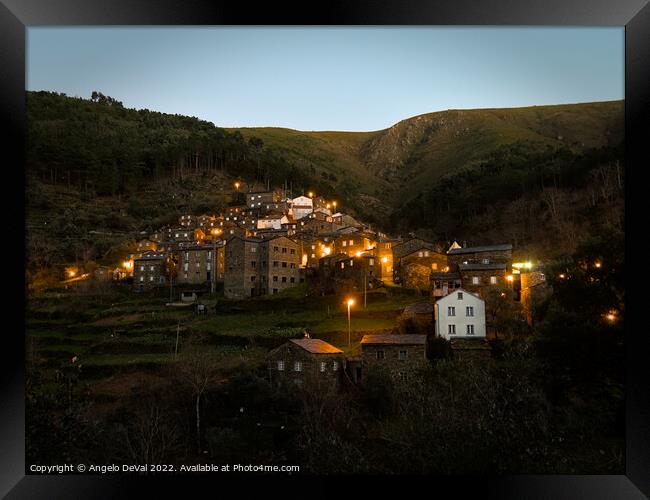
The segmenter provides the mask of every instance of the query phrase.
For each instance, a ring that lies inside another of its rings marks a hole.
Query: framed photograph
[[[188,485],[297,490],[304,485],[332,495],[360,480],[374,489],[414,482],[425,488],[497,498],[643,498],[650,494],[647,348],[630,320],[625,265],[630,253],[631,185],[639,184],[649,119],[650,9],[643,0],[626,0],[613,6],[582,1],[535,3],[409,1],[396,5],[336,1],[315,15],[285,7],[171,1],[58,2],[3,0],[0,5],[1,105],[6,141],[4,213],[9,226],[6,274],[9,305],[1,435],[3,450],[0,491],[9,498],[130,497],[155,487],[184,494]]]

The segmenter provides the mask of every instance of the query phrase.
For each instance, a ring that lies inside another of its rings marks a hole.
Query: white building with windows
[[[458,338],[486,338],[485,302],[480,297],[461,288],[459,288],[437,300],[434,306],[435,334],[447,340]]]

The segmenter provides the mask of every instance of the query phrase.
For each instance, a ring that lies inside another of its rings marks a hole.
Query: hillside
[[[246,137],[257,136],[301,165],[323,172],[350,175],[360,183],[360,193],[376,195],[380,201],[393,207],[414,198],[442,176],[478,164],[504,145],[525,141],[540,147],[567,147],[574,151],[617,145],[623,140],[623,100],[596,103],[500,109],[452,110],[425,114],[406,119],[385,130],[370,132],[305,132],[281,128],[241,128],[227,130],[240,132]]]
[[[410,117],[384,130],[368,132],[305,132],[280,128],[225,129],[192,117],[124,108],[119,101],[95,92],[89,100],[48,92],[27,92],[28,240],[37,246],[49,236],[56,248],[57,261],[77,259],[79,254],[104,255],[110,246],[186,211],[217,209],[230,201],[229,190],[235,177],[250,186],[290,187],[294,195],[310,190],[338,200],[341,209],[396,235],[414,232],[431,239],[464,239],[470,242],[498,242],[504,239],[546,255],[572,249],[581,233],[623,228],[623,101],[502,109],[450,110]],[[98,238],[87,236],[90,230],[124,236],[102,240],[101,248],[79,248],[79,235],[86,234],[84,245],[94,246]],[[57,224],[55,233],[44,223]],[[39,193],[50,193],[45,200]]]

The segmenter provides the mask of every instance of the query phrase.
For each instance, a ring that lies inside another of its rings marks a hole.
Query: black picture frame
[[[291,477],[241,476],[217,477],[207,474],[189,477],[78,476],[62,475],[45,476],[25,475],[24,374],[24,273],[19,263],[24,261],[24,188],[25,98],[25,27],[42,25],[470,25],[625,26],[625,98],[626,231],[628,260],[634,248],[630,243],[630,225],[633,218],[631,186],[639,181],[647,139],[650,135],[650,8],[646,0],[487,0],[480,3],[470,0],[414,0],[395,2],[364,0],[332,0],[315,5],[267,3],[253,6],[243,2],[215,2],[204,0],[0,0],[0,112],[4,133],[3,175],[6,187],[1,197],[6,227],[15,240],[5,239],[5,249],[9,250],[4,271],[6,289],[2,374],[2,400],[0,404],[0,494],[9,498],[73,498],[134,496],[136,489],[152,496],[155,490],[186,495],[191,494],[187,487],[206,482],[212,495],[225,491],[226,483],[238,481],[243,488],[272,485],[283,486],[287,495],[300,494]],[[455,496],[471,493],[486,498],[589,498],[596,499],[643,498],[650,495],[650,390],[647,386],[649,349],[644,339],[648,328],[635,331],[631,326],[637,313],[635,293],[627,299],[626,351],[627,355],[626,404],[626,474],[618,476],[507,476],[475,478],[472,482],[460,477],[395,479],[390,482],[411,489],[412,479],[423,484],[426,494],[448,491]],[[317,477],[308,478],[311,492],[343,494],[348,482]],[[369,487],[383,487],[387,478],[366,478]]]

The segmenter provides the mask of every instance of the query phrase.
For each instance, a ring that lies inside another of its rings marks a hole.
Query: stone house
[[[213,245],[196,245],[179,250],[179,265],[177,279],[178,284],[184,284],[203,285],[210,284],[213,278],[214,268],[214,250]]]
[[[456,289],[461,288],[461,276],[459,272],[432,272],[430,275],[431,291],[433,298],[442,297],[454,292]]]
[[[448,271],[448,268],[446,255],[436,252],[425,247],[422,247],[408,254],[404,255],[398,259],[394,267],[393,278],[395,282],[406,288],[425,290],[430,290],[430,276],[432,272]]]
[[[260,257],[260,246],[261,240],[239,236],[234,236],[226,240],[224,256],[224,293],[227,298],[235,298],[239,299],[247,297],[256,296],[261,294],[259,283],[259,271],[258,262],[261,266]]]
[[[361,232],[357,232],[352,234],[344,234],[340,235],[334,239],[333,244],[332,253],[336,254],[341,253],[347,254],[348,256],[353,257],[359,255],[374,248],[376,242],[370,238],[367,234]]]
[[[225,269],[224,276],[224,292],[227,298],[240,298],[278,293],[283,290],[295,286],[304,281],[304,277],[300,274],[300,257],[297,244],[285,236],[273,235],[267,238],[248,238],[237,236],[228,239],[225,247],[224,262]]]
[[[385,369],[396,381],[406,381],[413,377],[417,370],[427,365],[427,335],[419,334],[407,334],[401,335],[387,333],[389,334],[365,334],[361,341],[361,348],[362,368],[364,373],[369,369]]]
[[[262,266],[260,269],[262,294],[274,294],[286,289],[296,286],[305,279],[300,272],[300,257],[298,244],[285,236],[274,236],[263,241],[261,245],[261,253],[263,257]]]
[[[304,339],[292,339],[267,354],[267,364],[270,382],[275,385],[287,380],[300,386],[315,387],[336,388],[339,384],[341,375],[344,369],[344,358],[341,350],[320,339],[302,338]]]
[[[507,263],[459,263],[458,268],[461,280],[461,287],[480,296],[485,296],[486,290],[490,287],[495,287],[504,288],[512,286],[512,281],[508,281],[508,276],[512,280],[512,276],[508,274]]]
[[[470,361],[490,359],[491,357],[491,348],[488,342],[485,338],[473,339],[457,339],[455,338],[450,340],[451,354],[454,359],[465,361]]]
[[[520,300],[525,318],[528,324],[532,325],[537,310],[553,291],[546,281],[544,273],[537,271],[530,272],[521,272],[520,277]]]
[[[430,302],[418,302],[407,306],[403,310],[401,317],[404,328],[404,333],[433,333],[434,317],[434,305]],[[411,329],[415,331],[410,331]]]
[[[280,202],[280,196],[272,191],[261,191],[255,192],[246,193],[246,206],[249,208],[254,208],[261,209],[267,205],[276,202]]]
[[[309,215],[313,210],[313,201],[311,198],[304,196],[300,196],[291,200],[291,204],[290,215],[292,215],[295,220],[299,220]]]
[[[458,270],[458,265],[462,263],[468,264],[473,263],[487,264],[494,263],[505,263],[510,265],[512,258],[512,244],[501,244],[499,245],[493,245],[472,247],[462,248],[464,247],[450,249],[447,253],[450,270],[454,271]]]
[[[139,257],[134,260],[133,275],[133,286],[135,291],[144,291],[165,284],[166,280],[165,275],[165,265],[166,259],[164,255],[150,255]]]

